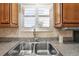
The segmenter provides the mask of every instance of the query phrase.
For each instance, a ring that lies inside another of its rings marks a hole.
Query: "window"
[[[24,16],[30,16],[35,15],[36,12],[34,11],[36,11],[35,8],[24,8],[23,10]]]
[[[38,8],[38,15],[43,15],[41,16],[49,15],[49,9],[47,8]]]
[[[42,28],[49,28],[50,26],[50,9],[52,9],[48,7],[49,5],[44,4],[46,5],[42,4],[39,5],[35,4],[24,4],[23,6],[22,4],[22,8],[23,20],[23,27],[26,28],[31,28],[29,29],[37,28],[41,29]]]
[[[49,17],[39,17],[38,20],[38,25],[41,25],[38,27],[49,27],[50,26],[50,22]]]
[[[35,17],[24,17],[24,27],[31,27],[35,26]]]

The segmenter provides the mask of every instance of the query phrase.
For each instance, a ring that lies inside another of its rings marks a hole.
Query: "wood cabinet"
[[[55,27],[59,28],[64,27],[79,27],[79,3],[61,3],[59,4],[55,3],[54,6],[54,15],[55,23]]]
[[[18,4],[14,4],[13,2],[13,4],[9,3],[0,3],[0,27],[17,27],[18,25],[18,21],[17,23],[18,19]]]

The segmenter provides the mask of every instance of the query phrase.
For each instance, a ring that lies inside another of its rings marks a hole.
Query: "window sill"
[[[35,32],[52,32],[53,31],[47,30],[36,30]],[[19,31],[26,32],[34,32],[33,30],[21,30]]]

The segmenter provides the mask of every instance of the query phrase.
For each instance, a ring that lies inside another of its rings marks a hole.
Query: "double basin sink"
[[[62,55],[55,47],[54,48],[50,42],[20,42],[17,46],[8,51],[4,56],[23,56],[32,55],[30,56],[34,55],[36,56],[39,55],[47,55],[51,56],[49,55],[54,56],[62,56]]]

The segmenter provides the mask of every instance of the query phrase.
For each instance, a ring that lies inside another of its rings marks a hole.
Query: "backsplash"
[[[28,38],[33,37],[33,33],[31,32],[19,31],[19,29],[17,28],[0,28],[0,37],[21,37]],[[52,30],[54,31],[46,32],[38,32],[37,35],[39,37],[48,37],[46,38],[53,37],[57,37],[59,32],[60,35],[63,35],[65,37],[72,37],[72,31],[59,31],[55,29]]]

